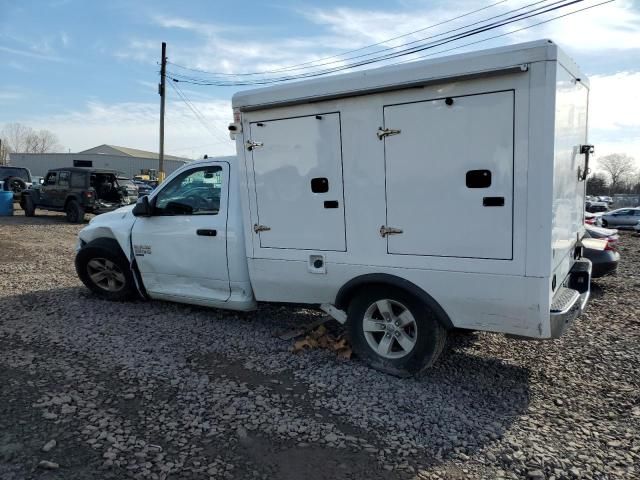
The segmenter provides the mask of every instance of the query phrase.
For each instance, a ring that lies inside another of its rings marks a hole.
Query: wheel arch
[[[107,228],[100,228],[99,231],[101,234],[85,244],[83,247],[94,246],[103,246],[119,250],[125,257],[130,262],[129,266],[134,278],[135,286],[139,294],[143,298],[149,298],[145,288],[139,267],[134,257],[132,257],[130,249],[125,249],[118,239],[114,236],[112,231]]]
[[[79,198],[75,194],[67,195],[67,196],[65,200],[64,206],[65,210],[67,206],[71,201],[75,201],[79,203],[79,204],[81,203]]]
[[[442,327],[448,330],[455,328],[452,321],[446,312],[436,300],[424,290],[413,283],[403,278],[394,275],[383,273],[373,273],[359,276],[352,279],[342,286],[336,295],[335,306],[342,310],[346,310],[352,300],[360,290],[375,285],[380,285],[397,288],[406,292],[419,299],[429,307],[433,311]]]

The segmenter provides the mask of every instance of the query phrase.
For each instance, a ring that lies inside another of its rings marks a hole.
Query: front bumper
[[[590,296],[590,284],[592,268],[592,263],[587,259],[583,258],[575,262],[564,283],[556,292],[553,297],[550,312],[550,318],[551,338],[559,338],[568,327],[585,309]]]

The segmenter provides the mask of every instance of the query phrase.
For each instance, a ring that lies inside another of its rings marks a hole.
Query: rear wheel
[[[23,200],[21,204],[22,207],[25,213],[26,218],[27,217],[33,217],[35,214],[35,204],[33,199],[30,195],[26,195]]]
[[[607,223],[606,219],[602,218],[601,221],[602,227],[607,228],[608,226],[608,221]]]
[[[65,207],[65,211],[68,222],[73,223],[83,223],[85,214],[84,210],[76,200],[70,200]]]
[[[131,298],[136,292],[133,276],[127,259],[116,242],[110,239],[98,239],[82,248],[77,254],[75,263],[77,274],[85,286],[101,297],[113,300],[123,300]]]
[[[435,313],[424,303],[415,297],[401,290],[383,286],[374,286],[362,290],[350,303],[348,315],[348,329],[354,352],[374,368],[398,376],[419,375],[432,365],[440,354],[446,341],[446,330],[441,326]]]

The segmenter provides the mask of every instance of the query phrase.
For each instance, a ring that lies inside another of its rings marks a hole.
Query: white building
[[[49,169],[64,167],[86,167],[110,169],[117,170],[129,177],[140,174],[142,171],[152,169],[158,171],[158,153],[124,147],[104,144],[78,153],[46,153],[42,154],[22,153],[9,153],[9,164],[13,166],[25,167],[29,169],[32,175],[44,177]],[[169,155],[165,155],[164,162],[164,170],[167,175],[191,160]]]

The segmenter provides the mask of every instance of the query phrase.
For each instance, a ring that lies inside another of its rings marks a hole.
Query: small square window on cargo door
[[[466,173],[466,184],[467,188],[487,188],[491,186],[491,182],[492,178],[490,170],[483,169],[481,170],[471,170]]]
[[[328,192],[329,188],[329,182],[327,178],[321,177],[311,178],[311,189],[313,193],[324,193]]]

